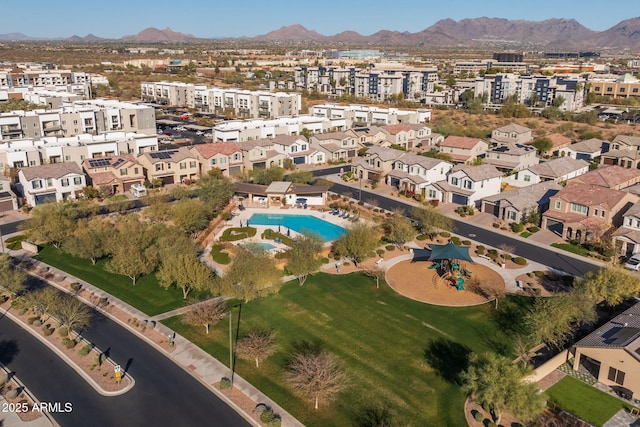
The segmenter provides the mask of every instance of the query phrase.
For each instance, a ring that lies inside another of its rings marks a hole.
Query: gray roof
[[[431,169],[436,167],[442,163],[450,164],[443,160],[410,153],[406,153],[400,157],[398,161],[408,165],[419,165],[427,169]]]
[[[640,146],[640,137],[636,136],[624,135],[617,135],[613,141],[615,143],[619,143],[631,146],[635,146],[636,147]]]
[[[494,167],[496,166],[486,164],[474,166],[463,164],[458,165],[454,166],[451,172],[464,171],[468,177],[477,182],[501,176],[504,174]]]
[[[587,140],[582,141],[572,144],[566,147],[576,152],[587,153],[594,153],[602,150],[603,146],[606,142],[606,141],[596,138],[592,138]]]
[[[53,178],[57,179],[70,174],[79,175],[83,175],[83,172],[80,166],[75,162],[64,162],[62,163],[58,163],[46,164],[38,166],[26,167],[20,169],[26,180],[30,181],[37,178]]]
[[[624,158],[637,159],[640,153],[638,150],[626,148],[622,148],[617,150],[610,150],[602,155],[611,158]]]
[[[494,153],[506,154],[513,155],[525,155],[531,152],[536,150],[536,148],[530,145],[526,145],[513,143],[507,143],[500,145],[489,150],[489,152]]]
[[[266,193],[270,193],[283,194],[287,192],[292,185],[292,182],[282,181],[274,181],[267,187],[266,192]]]
[[[585,160],[578,160],[568,157],[562,157],[534,165],[528,168],[532,172],[540,176],[555,178],[559,178],[589,165]]]
[[[608,322],[575,344],[575,347],[625,348],[629,346],[640,339],[640,302],[636,304],[624,312]],[[629,353],[640,360],[639,349]]]
[[[501,193],[484,198],[482,201],[507,203],[519,211],[523,212],[528,209],[541,205],[547,204],[550,198],[563,188],[554,181],[545,181],[529,186]]]
[[[301,135],[278,135],[271,139],[272,143],[276,143],[282,145],[290,146],[299,141],[302,142],[307,142],[307,140],[305,136]]]
[[[337,140],[341,141],[347,138],[352,138],[351,136],[343,132],[332,132],[328,133],[325,133],[315,134],[311,137],[323,141],[328,140]]]
[[[531,131],[529,128],[513,123],[496,129],[495,130],[502,132],[508,132],[525,133]]]
[[[400,158],[407,153],[403,152],[405,151],[395,149],[376,146],[373,146],[368,149],[366,153],[367,157],[369,157],[373,155],[377,155],[381,160],[386,161],[396,160]]]
[[[410,180],[416,184],[420,184],[428,182],[426,179],[417,175],[413,175],[408,173],[408,172],[401,170],[391,170],[387,175],[389,176],[396,177],[400,179],[406,179]]]

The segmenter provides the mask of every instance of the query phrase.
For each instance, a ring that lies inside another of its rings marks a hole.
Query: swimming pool
[[[241,245],[241,246],[250,250],[254,248],[265,251],[268,251],[277,247],[273,245],[274,244],[259,242],[249,242]]]
[[[299,233],[303,233],[306,231],[317,234],[324,242],[335,240],[347,232],[344,228],[310,215],[264,214],[266,213],[255,213],[248,219],[249,225],[255,225],[280,226],[282,234],[286,233],[287,227]]]

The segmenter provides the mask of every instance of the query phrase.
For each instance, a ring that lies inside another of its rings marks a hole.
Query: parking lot
[[[165,146],[190,145],[201,144],[213,141],[212,128],[200,126],[192,118],[186,119],[176,115],[163,115],[156,119],[159,142]]]

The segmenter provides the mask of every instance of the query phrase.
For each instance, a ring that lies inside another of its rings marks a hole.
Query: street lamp
[[[359,173],[360,177],[359,178],[359,197],[358,201],[360,202],[361,201],[362,189],[362,185],[363,173],[361,170]]]
[[[229,309],[228,313],[229,321],[229,357],[230,361],[229,365],[230,373],[229,379],[232,387],[233,387],[234,375],[234,369],[233,346],[233,339],[232,316],[232,308],[241,306],[241,304],[235,304],[228,307]]]

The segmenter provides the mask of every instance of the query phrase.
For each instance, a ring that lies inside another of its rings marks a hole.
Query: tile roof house
[[[382,147],[373,146],[366,151],[363,157],[360,157],[352,163],[351,170],[355,173],[357,177],[375,182],[385,179],[387,174],[393,169],[395,161],[407,153],[405,151]]]
[[[524,187],[541,182],[548,181],[563,182],[581,175],[587,173],[589,168],[589,163],[583,160],[578,160],[567,157],[562,157],[547,161],[531,166],[512,175],[507,176],[504,180],[508,185],[519,187]]]
[[[548,210],[550,198],[562,189],[560,185],[552,181],[538,183],[527,187],[504,192],[491,196],[482,199],[482,212],[490,213],[502,220],[510,222],[524,223],[528,215],[533,211],[537,212],[541,214]]]
[[[280,153],[284,154],[291,160],[294,165],[309,164],[323,164],[328,159],[323,151],[311,145],[304,136],[299,135],[278,135],[270,140],[274,145],[275,150]]]
[[[468,163],[485,154],[489,148],[489,144],[481,139],[477,138],[454,136],[449,136],[440,143],[440,152],[448,155],[455,163]]]
[[[28,205],[35,206],[50,201],[76,200],[86,185],[86,178],[80,166],[74,162],[62,162],[30,167],[21,168],[18,172],[19,187],[22,191]]]
[[[327,161],[332,161],[345,160],[357,157],[358,150],[363,147],[358,142],[355,137],[345,132],[333,132],[327,133],[315,134],[309,138],[313,149],[319,149],[327,154]]]
[[[529,167],[538,164],[539,160],[536,149],[532,146],[513,143],[506,143],[489,149],[486,153],[483,162],[494,166],[498,169],[504,172],[518,171]]]
[[[13,210],[17,210],[19,207],[18,199],[16,195],[11,188],[10,180],[2,175],[0,175],[0,212],[7,212]]]
[[[551,197],[549,210],[543,214],[542,223],[542,228],[555,232],[563,238],[569,240],[574,239],[582,243],[591,237],[599,238],[612,228],[622,225],[624,215],[635,203],[639,201],[640,197],[630,193],[587,184],[569,184],[555,195]]]
[[[189,147],[199,161],[199,172],[200,176],[206,175],[214,168],[218,168],[224,176],[228,176],[240,174],[244,171],[244,165],[242,153],[242,149],[237,144],[229,142],[219,142],[215,143],[199,144]]]
[[[529,128],[513,123],[493,130],[491,136],[491,142],[500,145],[505,143],[524,144],[529,144],[532,140],[532,132]]]
[[[570,183],[581,183],[599,186],[616,190],[621,190],[640,183],[640,169],[629,169],[619,166],[613,165],[611,166],[603,166],[571,179]]]
[[[481,199],[493,195],[500,193],[502,172],[498,171],[493,165],[481,165],[477,166],[463,165],[460,164],[453,167],[449,173],[446,181],[440,181],[425,185],[424,190],[427,199],[432,200],[438,199],[441,202],[473,206],[479,205]]]
[[[143,166],[139,163],[133,155],[122,155],[120,156],[106,157],[91,159],[86,159],[81,163],[83,168],[88,177],[87,183],[97,189],[107,187],[111,194],[122,194],[128,191],[135,184],[144,184],[145,179]]]
[[[595,138],[581,141],[569,145],[559,149],[558,155],[570,157],[575,159],[590,160],[600,156],[602,152],[607,150],[609,145],[608,141]]]
[[[186,181],[194,181],[200,178],[199,172],[200,170],[198,159],[195,153],[185,147],[181,147],[177,149],[146,153],[140,155],[136,158],[143,167],[146,178],[150,181],[157,179],[161,180],[164,185],[178,183],[182,183]]]
[[[571,352],[574,354],[573,369],[577,370],[581,367],[585,368],[601,383],[628,394],[629,398],[636,399],[640,398],[640,301],[572,346]]]
[[[287,159],[286,155],[276,150],[275,145],[271,139],[257,139],[259,140],[250,141],[234,142],[242,151],[242,157],[245,170],[251,170],[255,168],[260,168],[283,167],[285,159]]]
[[[344,131],[348,135],[354,136],[359,144],[365,147],[378,146],[388,147],[392,144],[386,140],[386,135],[380,127],[374,126],[367,127],[359,128],[354,128]]]
[[[431,129],[429,127],[419,124],[400,123],[398,124],[382,126],[381,129],[385,135],[385,139],[390,142],[391,145],[396,145],[408,150],[413,148],[422,143],[422,140],[428,138],[431,133]]]
[[[561,134],[557,133],[555,133],[545,136],[553,143],[550,149],[541,154],[545,156],[552,155],[558,155],[559,150],[570,145],[571,143],[571,139]]]
[[[613,242],[617,252],[619,255],[628,256],[636,253],[640,253],[640,202],[635,204],[630,208],[626,212],[623,216],[622,226],[617,229],[613,234]]]
[[[606,165],[618,165],[627,168],[631,168],[635,169],[639,167],[640,163],[640,137],[625,135],[617,135],[611,143],[609,151],[601,155],[601,164]]]
[[[387,175],[386,183],[403,191],[413,194],[420,194],[426,198],[426,192],[425,187],[430,183],[446,180],[447,175],[454,165],[443,160],[428,157],[409,153],[408,152],[396,159],[393,165],[393,169]]]

